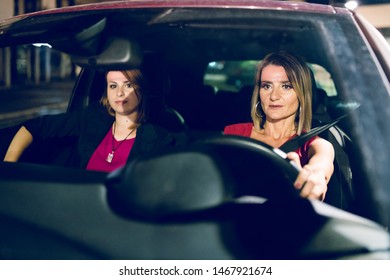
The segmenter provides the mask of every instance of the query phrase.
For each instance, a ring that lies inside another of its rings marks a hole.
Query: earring
[[[296,116],[295,120],[298,121],[299,121],[301,114],[301,110],[302,108],[299,104],[299,110],[297,110],[296,115]]]
[[[255,114],[258,118],[262,118],[262,116],[263,115],[259,114],[258,104],[259,106],[260,101],[258,101],[255,106]]]

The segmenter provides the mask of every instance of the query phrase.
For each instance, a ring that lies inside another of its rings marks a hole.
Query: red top
[[[224,134],[237,135],[243,136],[250,137],[253,128],[253,124],[251,123],[239,123],[241,124],[236,124],[230,125],[225,127],[224,132]],[[318,136],[314,136],[304,143],[300,148],[295,151],[299,156],[300,158],[301,166],[303,166],[307,164],[309,160],[309,148],[312,143],[317,137]],[[292,135],[290,139],[296,136],[297,135]]]
[[[135,138],[127,139],[122,141],[118,141],[114,138],[114,147],[117,149],[114,151],[114,155],[111,162],[107,162],[108,153],[112,153],[113,147],[113,139],[111,127],[108,132],[97,148],[94,152],[89,161],[86,168],[88,170],[93,170],[97,171],[110,172],[116,169],[125,165],[127,161],[127,159],[135,141]]]

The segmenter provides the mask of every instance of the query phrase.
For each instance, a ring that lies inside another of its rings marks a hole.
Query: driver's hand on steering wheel
[[[294,152],[290,152],[287,154],[287,158],[293,161],[297,166],[299,170],[299,173],[294,183],[294,187],[300,191],[300,195],[305,198],[317,199],[322,201],[325,199],[325,195],[327,191],[327,185],[326,178],[323,171],[318,168],[314,168],[308,164],[302,167],[300,163],[300,159],[298,154]]]

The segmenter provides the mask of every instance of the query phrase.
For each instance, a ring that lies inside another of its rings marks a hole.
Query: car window
[[[260,61],[254,60],[243,60],[241,61],[213,61],[209,63],[205,72],[203,80],[205,85],[212,86],[215,90],[215,92],[222,91],[238,92],[242,86],[253,85],[257,66]],[[316,81],[318,87],[326,91],[326,92],[329,97],[337,95],[336,88],[330,73],[322,66],[315,64],[309,64],[309,66],[313,71]]]
[[[338,94],[337,93],[333,79],[332,79],[331,75],[326,69],[319,65],[315,64],[309,64],[309,66],[312,70],[314,74],[317,86],[317,87],[322,89],[326,92],[329,97],[335,96]]]
[[[0,108],[0,128],[15,125],[25,120],[33,118],[41,115],[62,113],[67,110],[78,71],[72,63],[69,56],[63,53],[53,49],[48,44],[35,44],[33,45],[21,45],[6,49],[0,49],[4,53],[8,51],[13,54],[9,62],[4,62],[14,65],[8,75],[8,78],[0,88],[1,98],[5,100],[7,105]],[[12,86],[6,85],[11,84]]]
[[[221,90],[238,92],[241,87],[245,85],[252,85],[254,81],[254,78],[258,61],[252,60],[244,60],[242,61],[213,61],[209,63],[205,72],[204,79],[204,84],[212,86],[216,91]]]

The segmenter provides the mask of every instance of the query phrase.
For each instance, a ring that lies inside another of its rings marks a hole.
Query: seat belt
[[[288,141],[278,148],[286,153],[297,150],[298,149],[308,140],[313,137],[319,134],[328,129],[336,124],[348,114],[345,114],[343,115],[332,122],[318,127],[313,128],[307,132],[293,138]]]

